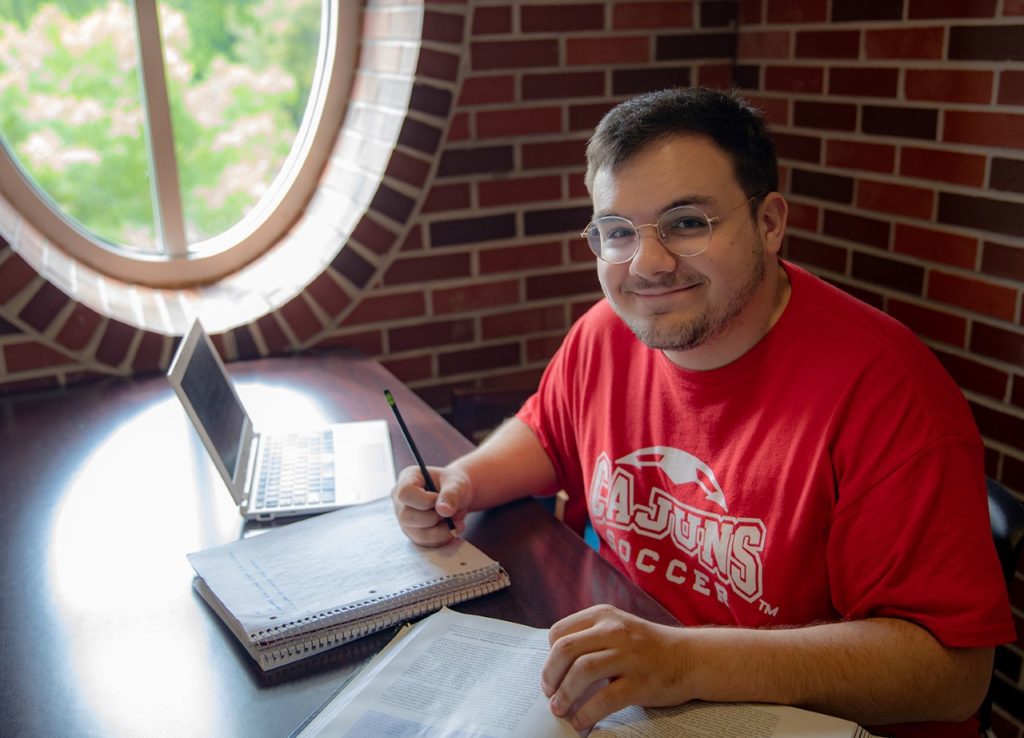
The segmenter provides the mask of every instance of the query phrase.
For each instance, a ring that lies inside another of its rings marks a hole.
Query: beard
[[[751,249],[750,267],[746,280],[731,291],[721,305],[706,304],[696,317],[687,318],[666,313],[658,315],[631,315],[617,305],[605,289],[606,296],[616,312],[638,339],[651,349],[667,351],[685,351],[699,347],[722,335],[739,314],[747,307],[764,281],[767,273],[767,256],[762,239],[758,236]],[[683,279],[678,271],[659,281],[635,280],[630,283],[631,287],[639,289],[666,289],[695,281]]]

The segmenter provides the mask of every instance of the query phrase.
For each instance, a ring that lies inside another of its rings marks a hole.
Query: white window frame
[[[103,241],[72,220],[24,174],[4,141],[0,140],[0,192],[27,221],[54,244],[74,258],[101,273],[132,284],[156,287],[173,287],[209,283],[236,272],[278,242],[294,224],[314,194],[345,115],[358,48],[361,4],[350,0],[322,0],[321,36],[310,96],[293,146],[270,190],[240,222],[215,237],[190,245],[186,241],[159,31],[156,0],[134,0],[137,35],[148,127],[147,139],[155,188],[154,205],[160,254],[135,251]]]

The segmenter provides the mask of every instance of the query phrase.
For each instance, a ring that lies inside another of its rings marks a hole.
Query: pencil
[[[433,481],[398,408],[397,403],[388,389],[383,390],[386,399],[394,414],[402,432],[404,438],[419,467],[424,480],[425,489],[431,492],[438,493],[438,489]],[[450,517],[443,518],[450,532],[455,536],[455,524]]]

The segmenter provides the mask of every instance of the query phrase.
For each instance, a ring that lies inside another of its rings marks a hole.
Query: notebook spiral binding
[[[269,628],[262,629],[248,635],[250,640],[262,648],[302,635],[310,635],[326,630],[334,630],[337,626],[359,621],[380,612],[403,609],[408,603],[415,602],[420,592],[437,589],[440,594],[470,586],[477,580],[487,585],[508,577],[497,564],[482,571],[441,577],[388,594],[291,621]]]
[[[501,589],[508,585],[508,575],[502,568],[496,567],[495,577],[475,586],[463,589],[447,587],[434,596],[416,603],[409,607],[405,606],[409,596],[421,588],[411,588],[401,593],[402,601],[396,604],[395,598],[387,598],[390,605],[386,611],[371,611],[361,618],[342,622],[334,618],[334,625],[329,625],[330,619],[325,619],[324,625],[313,631],[304,631],[301,637],[291,639],[286,642],[280,637],[269,643],[269,648],[261,651],[260,658],[265,668],[272,668],[278,662],[288,663],[303,655],[334,647],[389,627],[436,611],[443,607],[460,603]],[[454,576],[435,581],[444,582],[460,580],[463,576]],[[293,624],[289,624],[291,632],[300,633]],[[345,609],[350,612],[363,604]],[[273,642],[281,644],[274,647]]]

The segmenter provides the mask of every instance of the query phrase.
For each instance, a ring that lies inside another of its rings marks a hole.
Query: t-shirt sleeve
[[[845,618],[890,617],[908,620],[924,627],[947,647],[978,647],[1013,640],[1014,634],[1007,593],[991,537],[980,438],[970,433],[944,433],[942,429],[973,424],[961,397],[939,391],[923,402],[920,395],[905,389],[881,394],[885,401],[850,415],[844,446],[837,451],[837,497],[827,554],[834,606]],[[927,401],[964,409],[962,415],[950,423],[949,407],[926,405]],[[877,413],[888,411],[898,420],[894,423],[879,422]],[[914,394],[903,406],[897,398],[901,394]]]
[[[573,416],[573,376],[578,364],[578,349],[583,320],[574,325],[544,372],[537,391],[524,404],[516,416],[534,432],[555,468],[559,486],[569,494],[564,522],[582,535],[587,517],[585,494],[581,484],[582,472],[575,432],[576,425]]]

